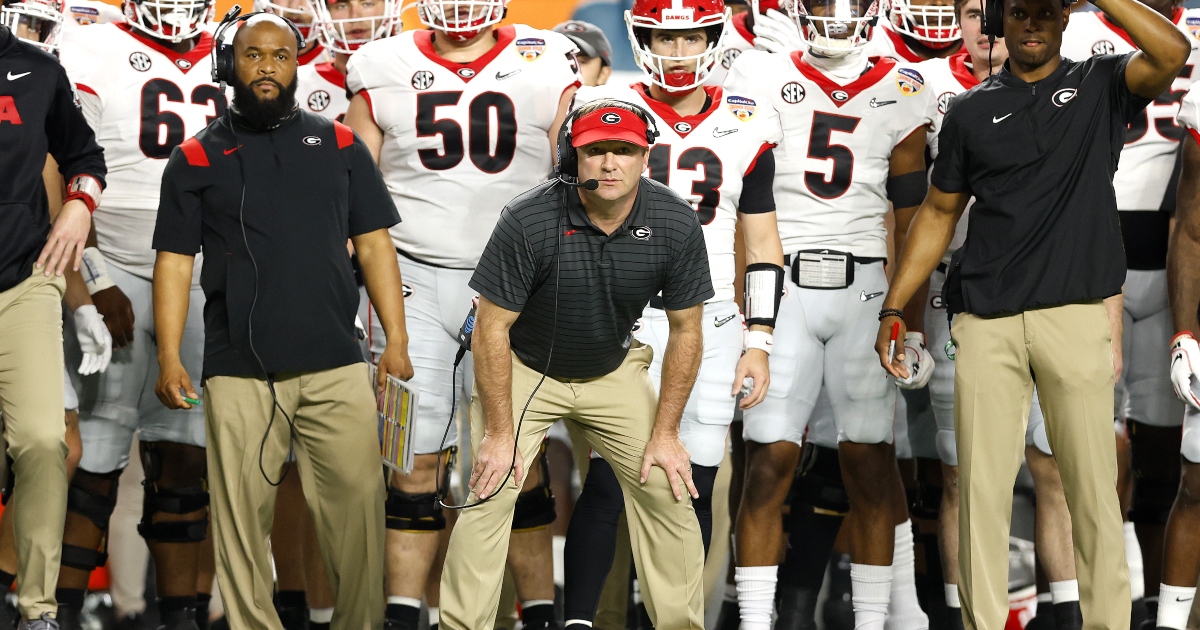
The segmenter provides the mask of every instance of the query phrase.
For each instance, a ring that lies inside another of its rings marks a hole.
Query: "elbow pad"
[[[920,205],[925,198],[928,188],[927,175],[925,171],[916,171],[903,175],[889,177],[886,183],[886,191],[887,197],[896,208],[905,208]]]
[[[771,263],[754,263],[747,266],[745,277],[744,304],[746,325],[764,325],[774,328],[783,292],[784,271],[782,267]]]

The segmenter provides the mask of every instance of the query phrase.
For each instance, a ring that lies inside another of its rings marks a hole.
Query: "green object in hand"
[[[188,403],[192,405],[200,405],[201,403],[200,399],[195,399],[184,396],[183,401]]]

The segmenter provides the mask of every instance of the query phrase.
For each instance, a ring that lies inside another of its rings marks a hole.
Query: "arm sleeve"
[[[1131,53],[1125,55],[1110,57],[1103,61],[1115,61],[1112,83],[1112,105],[1116,114],[1126,125],[1149,105],[1152,99],[1148,99],[1134,94],[1129,89],[1126,78],[1126,70],[1129,61],[1135,53]]]
[[[937,135],[938,153],[933,165],[931,184],[946,192],[955,193],[970,192],[970,186],[967,177],[967,169],[963,137],[961,133],[959,119],[962,112],[962,107],[951,107],[943,119],[941,128]]]
[[[90,175],[103,185],[107,174],[103,150],[96,141],[94,132],[75,103],[75,94],[64,70],[59,67],[57,73],[54,99],[46,122],[46,133],[49,151],[59,165],[59,169],[67,183],[76,175]]]
[[[354,143],[342,151],[349,151],[350,168],[349,207],[349,236],[355,236],[382,229],[390,228],[401,221],[400,217],[380,172],[364,142],[354,133]]]
[[[202,188],[199,181],[199,172],[203,167],[193,167],[189,165],[181,149],[177,146],[171,154],[161,180],[159,206],[153,240],[153,249],[185,255],[194,255],[200,252],[202,235]]]
[[[471,279],[469,285],[490,301],[510,311],[521,312],[533,290],[537,272],[537,262],[523,226],[510,210],[506,207],[496,225]]]
[[[672,259],[662,294],[665,310],[682,310],[704,302],[715,295],[711,280],[707,252],[701,226],[694,212],[690,212],[688,228],[685,234],[682,247]]]
[[[743,186],[739,202],[738,211],[745,214],[756,214],[776,211],[776,206],[773,195],[773,184],[775,172],[775,163],[772,144],[764,144],[743,179]]]

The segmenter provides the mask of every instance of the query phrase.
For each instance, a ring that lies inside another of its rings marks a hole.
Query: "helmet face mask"
[[[316,40],[318,33],[313,23],[315,18],[313,7],[308,0],[254,0],[254,12],[262,11],[269,12],[289,20],[296,26],[304,39],[306,45],[310,44]]]
[[[810,49],[815,53],[828,57],[841,57],[865,48],[869,42],[872,30],[878,19],[878,0],[789,0],[788,13],[796,22]]]
[[[426,26],[442,33],[457,41],[468,41],[478,36],[483,30],[500,22],[504,19],[508,0],[416,0],[416,7],[420,21]]]
[[[920,42],[930,48],[939,49],[949,47],[961,38],[961,32],[953,4],[917,4],[910,0],[889,0],[888,16],[896,31],[906,35]]]
[[[724,49],[725,26],[732,14],[722,0],[635,0],[633,7],[625,13],[629,39],[632,44],[635,61],[648,76],[652,83],[669,92],[685,92],[693,90],[704,84],[717,64]],[[706,49],[699,53],[676,57],[653,52],[653,30],[674,31],[693,31],[703,29],[707,35]],[[679,66],[690,68],[687,72],[670,71]]]
[[[323,0],[313,0],[310,5],[314,13],[313,28],[322,45],[336,53],[351,54],[363,45],[370,42],[393,34],[394,30],[398,30],[399,22],[394,0],[344,0],[327,3]],[[359,14],[351,17],[342,16],[351,13],[355,4],[359,5]],[[334,11],[339,15],[334,17]]]
[[[64,13],[62,0],[24,0],[15,2],[6,2],[0,9],[0,23],[6,26],[19,38],[30,43],[47,52],[57,53],[62,28],[66,18]]]
[[[211,20],[215,4],[214,0],[125,0],[124,12],[131,27],[153,38],[173,43],[177,43],[194,38],[203,32],[207,23]]]

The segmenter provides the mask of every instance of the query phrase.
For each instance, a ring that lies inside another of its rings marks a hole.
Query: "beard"
[[[271,78],[259,79],[250,84],[243,83],[239,80],[235,80],[232,85],[234,91],[233,106],[237,113],[249,127],[262,130],[269,129],[278,125],[296,109],[295,94],[297,90],[297,81],[295,76],[286,87]],[[253,86],[265,82],[275,84],[279,94],[273,98],[262,98],[253,91]]]

